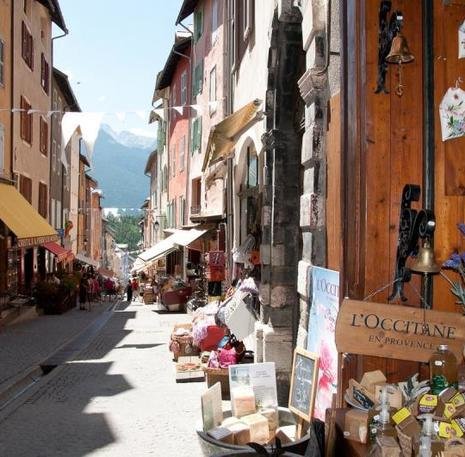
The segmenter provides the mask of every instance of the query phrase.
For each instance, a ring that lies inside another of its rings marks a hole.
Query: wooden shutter
[[[20,107],[22,110],[20,114],[20,137],[24,140],[30,144],[32,144],[32,114],[26,114],[31,109],[31,105],[27,102],[25,98],[21,96],[20,101]]]
[[[48,155],[48,124],[41,116],[40,121],[40,150],[44,155]]]
[[[32,180],[22,175],[20,175],[20,186],[19,190],[20,192],[27,201],[32,204]]]
[[[39,183],[39,213],[42,217],[47,218],[47,212],[48,214],[47,207],[48,207],[47,202],[47,185],[42,183]]]

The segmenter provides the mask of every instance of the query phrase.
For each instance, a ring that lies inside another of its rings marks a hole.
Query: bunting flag
[[[173,108],[175,111],[181,115],[183,114],[183,108],[185,107],[181,106],[174,106]]]

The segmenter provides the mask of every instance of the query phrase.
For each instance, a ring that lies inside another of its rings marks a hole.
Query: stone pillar
[[[327,265],[326,238],[326,136],[328,120],[327,108],[330,97],[339,91],[340,58],[339,53],[340,36],[339,31],[339,0],[302,0],[301,7],[303,19],[302,25],[303,45],[306,56],[306,71],[298,82],[301,95],[305,103],[305,130],[302,141],[301,162],[304,171],[303,190],[300,200],[300,225],[302,232],[302,251],[298,267],[298,291],[300,304],[299,325],[297,345],[305,348],[307,341],[308,316],[311,294],[311,265],[323,266]]]
[[[304,69],[304,55],[302,49],[301,26],[301,15],[298,9],[292,6],[292,1],[280,1],[273,21],[269,54],[268,75],[268,85],[266,97],[267,133],[263,135],[264,157],[264,182],[262,200],[262,241],[260,254],[262,261],[261,288],[260,292],[263,300],[260,329],[257,333],[257,348],[256,352],[258,361],[273,361],[276,365],[278,385],[278,397],[280,404],[287,404],[292,356],[296,333],[296,319],[298,307],[298,299],[296,291],[297,269],[297,262],[300,255],[300,234],[298,212],[301,189],[300,161],[301,149],[301,140],[299,112],[303,115],[303,106],[298,89],[297,82]]]

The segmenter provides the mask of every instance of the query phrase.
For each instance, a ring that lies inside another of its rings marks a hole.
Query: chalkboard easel
[[[297,438],[300,438],[303,421],[310,422],[312,417],[314,401],[316,392],[318,373],[318,355],[297,347],[294,352],[289,399],[289,408],[294,414],[298,416],[297,429]]]

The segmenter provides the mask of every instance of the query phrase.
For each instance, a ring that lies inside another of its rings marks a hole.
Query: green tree
[[[138,223],[140,219],[140,216],[132,214],[125,214],[125,213],[115,216],[110,213],[107,217],[109,226],[114,230],[116,243],[121,244],[128,244],[129,251],[137,250],[137,243],[141,240],[141,235]]]

